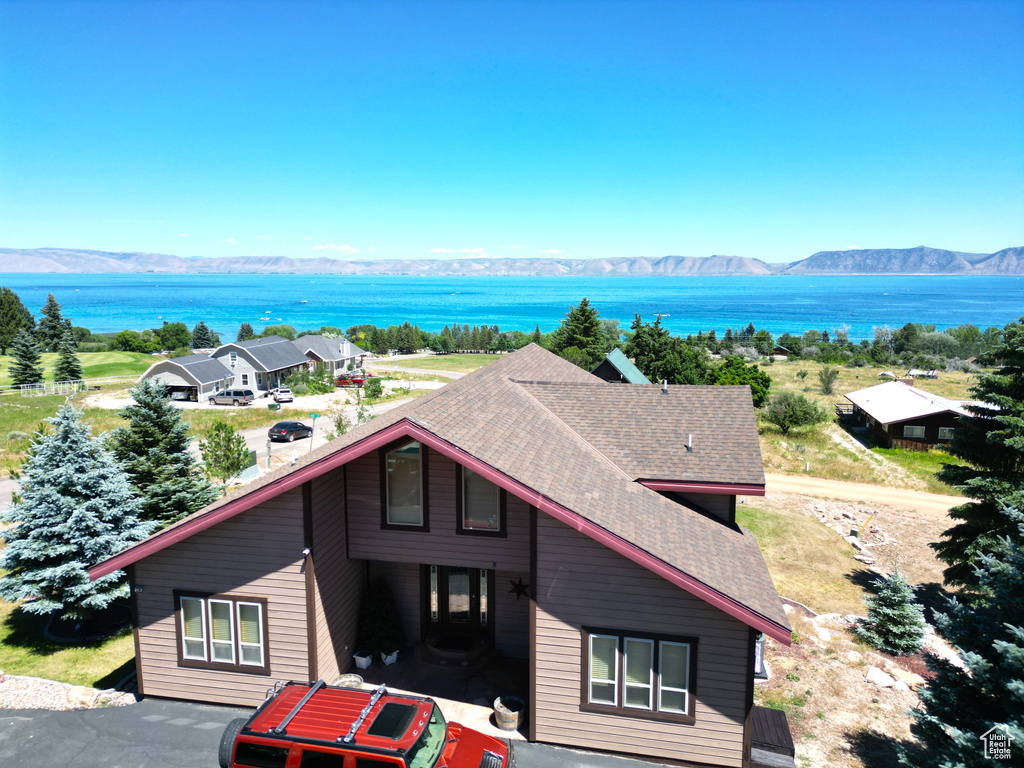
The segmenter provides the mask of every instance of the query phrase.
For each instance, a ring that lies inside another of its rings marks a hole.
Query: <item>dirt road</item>
[[[912,510],[932,518],[945,518],[950,508],[967,502],[966,498],[909,490],[888,488],[883,486],[843,482],[812,477],[774,474],[766,474],[767,492],[793,493],[818,498],[828,498],[846,501],[885,505],[899,509]]]

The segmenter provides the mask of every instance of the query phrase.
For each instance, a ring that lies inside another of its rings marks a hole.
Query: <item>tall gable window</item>
[[[178,643],[178,666],[218,669],[269,675],[266,617],[266,599],[209,594],[175,592],[176,614],[175,626]]]
[[[456,532],[462,534],[476,534],[505,536],[506,501],[505,491],[481,475],[468,468],[459,465],[457,469],[457,514],[458,520]]]
[[[426,448],[414,440],[382,451],[382,527],[427,530],[428,522],[426,495]]]
[[[581,710],[687,723],[695,723],[694,679],[696,672],[696,639],[637,633],[626,634],[609,630],[584,629],[582,635],[582,653]]]

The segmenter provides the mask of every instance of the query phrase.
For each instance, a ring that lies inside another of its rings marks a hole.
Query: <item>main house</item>
[[[736,496],[764,494],[764,478],[749,388],[720,386],[614,386],[532,344],[403,407],[394,409],[92,568],[92,578],[127,568],[132,583],[139,690],[143,695],[255,706],[275,679],[330,679],[349,668],[355,647],[360,601],[378,574],[387,578],[412,642],[486,647],[529,662],[528,728],[530,740],[673,760],[686,765],[751,766],[755,643],[761,633],[789,645],[790,628],[756,540],[735,522]]]

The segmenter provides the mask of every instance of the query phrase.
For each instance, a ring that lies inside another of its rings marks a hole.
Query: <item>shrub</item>
[[[20,431],[12,431],[7,434],[6,438],[8,441],[25,440],[30,438],[30,435],[24,432]]]
[[[87,342],[79,344],[78,349],[79,353],[91,353],[108,351],[109,345],[105,342]]]
[[[828,417],[827,412],[802,395],[798,395],[788,392],[784,392],[770,398],[764,416],[765,420],[779,428],[783,435],[787,435],[791,428],[809,426],[825,421]]]
[[[802,369],[797,371],[796,376],[801,382],[805,380],[808,375],[808,371]]]
[[[383,385],[380,378],[377,377],[366,380],[363,387],[363,391],[368,400],[380,399],[383,395]]]

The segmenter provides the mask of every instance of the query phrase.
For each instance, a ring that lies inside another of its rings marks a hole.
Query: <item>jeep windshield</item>
[[[432,768],[438,761],[446,744],[447,732],[447,724],[438,706],[435,704],[431,713],[430,719],[421,736],[409,750],[406,756],[406,763],[409,768]]]

